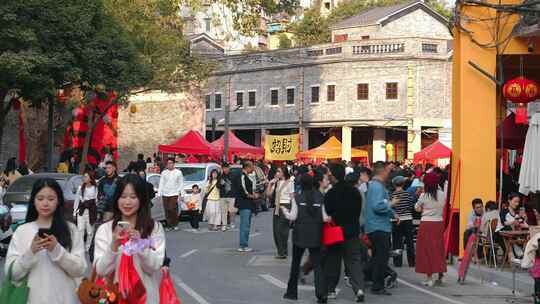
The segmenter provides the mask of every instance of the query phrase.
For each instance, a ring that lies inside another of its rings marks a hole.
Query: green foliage
[[[285,33],[280,33],[278,36],[279,43],[279,47],[280,49],[284,49],[291,48],[292,46],[292,42]]]
[[[320,6],[316,6],[306,11],[303,18],[290,26],[290,30],[295,34],[295,39],[299,45],[306,46],[323,43],[331,42],[331,32],[330,27],[343,20],[358,14],[368,9],[375,7],[387,6],[410,2],[410,0],[350,0],[341,3],[326,17],[321,16],[320,11]],[[425,4],[429,5],[442,15],[448,18],[452,13],[443,6],[441,0],[427,0]]]

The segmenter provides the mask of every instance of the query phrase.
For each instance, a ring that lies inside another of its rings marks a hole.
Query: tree
[[[292,42],[285,33],[281,33],[278,35],[279,43],[279,47],[280,49],[284,49],[291,48],[292,46]]]
[[[298,46],[307,46],[317,44],[325,43],[331,41],[331,35],[327,18],[323,17],[320,13],[320,7],[318,10],[316,7],[306,11],[303,18],[299,21],[294,23],[290,26],[290,30],[295,36],[295,40]]]

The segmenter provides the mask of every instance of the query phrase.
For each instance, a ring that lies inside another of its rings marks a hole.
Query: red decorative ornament
[[[526,124],[528,116],[526,104],[533,101],[537,99],[540,92],[540,85],[535,81],[528,79],[524,77],[520,76],[509,81],[504,84],[503,89],[503,96],[508,100],[513,103],[517,103],[518,105],[516,112],[516,124]]]
[[[14,110],[19,111],[21,108],[21,104],[20,100],[14,100],[13,105]]]

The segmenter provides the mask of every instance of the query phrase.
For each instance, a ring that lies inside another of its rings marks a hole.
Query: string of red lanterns
[[[540,85],[536,81],[528,79],[522,76],[521,76],[506,82],[503,87],[503,96],[509,101],[517,104],[516,113],[516,124],[527,124],[528,120],[527,105],[530,102],[535,101],[539,97],[540,89]]]

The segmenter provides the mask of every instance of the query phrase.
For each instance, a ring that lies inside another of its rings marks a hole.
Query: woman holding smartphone
[[[114,274],[115,283],[118,279],[118,270],[122,254],[122,243],[128,241],[139,241],[143,239],[150,239],[152,244],[151,248],[146,248],[141,252],[136,253],[133,257],[135,268],[145,288],[146,294],[146,303],[159,303],[159,293],[160,271],[165,255],[165,239],[164,230],[160,223],[154,221],[151,216],[150,207],[150,202],[147,195],[145,182],[135,174],[129,174],[119,180],[117,186],[113,202],[113,220],[103,224],[97,229],[95,240],[95,263],[97,274],[104,277]]]
[[[86,172],[83,177],[83,184],[78,189],[73,209],[73,214],[77,221],[77,226],[82,236],[86,233],[86,244],[85,249],[88,251],[91,245],[94,230],[93,225],[95,224],[97,217],[97,208],[96,204],[98,193],[96,181],[91,173]]]
[[[25,224],[17,228],[13,236],[7,254],[4,273],[8,273],[11,267],[12,275],[11,279],[16,283],[28,278],[29,295],[28,304],[65,303],[70,304],[80,303],[76,294],[77,280],[84,275],[87,266],[83,239],[75,225],[67,222],[63,217],[64,199],[62,189],[54,179],[40,179],[35,182],[31,194]]]

